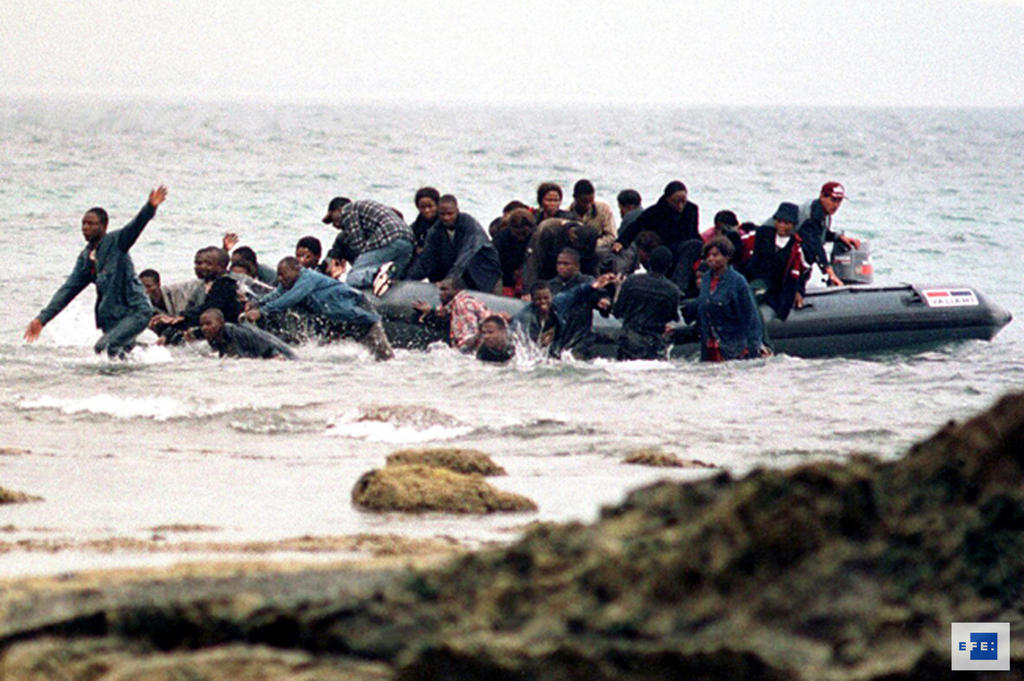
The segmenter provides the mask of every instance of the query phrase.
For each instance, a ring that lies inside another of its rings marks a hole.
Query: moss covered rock
[[[386,466],[407,465],[423,465],[444,468],[460,473],[469,474],[475,473],[486,476],[493,475],[506,475],[505,469],[495,463],[486,453],[475,450],[454,448],[427,448],[400,450],[388,455],[386,461]]]
[[[4,504],[19,503],[35,501],[42,501],[41,497],[30,495],[22,492],[10,490],[2,487],[0,487],[0,504]]]
[[[487,513],[501,511],[536,511],[538,506],[524,496],[495,489],[479,474],[462,474],[443,468],[421,465],[394,465],[366,473],[357,482],[352,492],[353,503],[362,508],[377,511],[397,511],[410,512],[439,511],[455,513]]]
[[[633,451],[624,458],[622,463],[626,464],[641,465],[657,467],[700,468],[715,468],[715,466],[696,460],[684,460],[673,454],[665,452],[655,448],[646,448]]]

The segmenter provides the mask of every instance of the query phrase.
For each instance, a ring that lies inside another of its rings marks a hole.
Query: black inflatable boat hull
[[[805,307],[793,311],[785,322],[776,319],[769,308],[763,307],[768,339],[775,352],[802,357],[850,356],[859,354],[908,349],[917,350],[963,340],[991,340],[1012,318],[1010,313],[972,286],[920,285],[895,286],[849,286],[808,292]],[[397,282],[383,298],[372,298],[393,344],[399,347],[420,349],[445,338],[445,330],[418,324],[418,315],[412,307],[413,301],[424,300],[433,305],[439,304],[436,287],[422,282]],[[598,338],[594,348],[598,356],[615,357],[619,321],[594,313],[594,331]],[[472,292],[493,311],[514,315],[526,304],[518,299]],[[697,355],[696,330],[680,326],[672,352],[677,357]]]

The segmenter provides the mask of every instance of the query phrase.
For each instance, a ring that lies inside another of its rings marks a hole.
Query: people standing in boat
[[[672,253],[666,246],[660,246],[651,253],[648,263],[649,272],[633,274],[623,281],[611,313],[622,321],[622,328],[619,336],[617,358],[621,360],[666,359],[667,339],[672,330],[671,322],[679,320],[680,290],[665,276],[672,265]]]
[[[763,330],[760,315],[746,279],[729,265],[736,249],[730,240],[722,236],[715,236],[704,246],[703,253],[707,268],[703,273],[698,299],[688,302],[684,310],[684,316],[687,322],[697,321],[700,335],[700,356],[702,361],[718,361],[755,358],[762,354]]]
[[[796,233],[796,223],[799,217],[798,205],[783,201],[774,214],[774,226],[763,225],[757,229],[753,254],[748,269],[748,276],[755,296],[771,307],[778,319],[785,320],[793,308],[802,308],[806,282],[810,273],[810,268],[804,258],[801,236]]]
[[[413,280],[427,279],[433,282],[448,278],[459,280],[463,288],[491,293],[500,293],[502,271],[497,250],[480,225],[471,215],[460,211],[456,197],[446,194],[440,198],[438,206],[438,220],[428,235],[425,247],[408,271],[406,278]]]
[[[275,336],[250,324],[236,324],[225,321],[224,316],[218,308],[210,308],[201,314],[199,320],[199,328],[202,335],[211,347],[222,357],[269,359],[273,358],[286,359],[296,359],[295,353],[282,341]]]
[[[530,289],[530,303],[521,309],[512,319],[512,332],[525,344],[532,345],[547,354],[557,356],[560,351],[560,338],[562,330],[562,323],[552,307],[553,295],[552,290],[546,282],[537,282]]]
[[[328,254],[328,258],[337,261],[347,260],[351,265],[346,281],[351,287],[365,289],[375,285],[375,280],[382,281],[392,278],[401,278],[412,257],[414,248],[414,237],[411,229],[396,210],[374,200],[365,199],[353,202],[346,197],[334,197],[329,203],[327,212],[322,221],[326,224],[331,224],[338,230],[338,234]]]
[[[537,207],[534,209],[535,213],[535,220],[539,226],[544,219],[558,218],[567,219],[573,217],[570,213],[561,209],[561,204],[563,200],[563,192],[562,188],[559,184],[552,182],[544,182],[539,185],[537,191]]]
[[[354,337],[369,349],[377,361],[392,359],[393,351],[377,313],[362,307],[363,296],[361,292],[342,282],[310,269],[304,268],[295,257],[285,257],[278,264],[278,288],[246,306],[245,316],[249,321],[256,322],[266,315],[290,309],[325,319],[330,324],[326,330],[328,338],[341,337]]]
[[[509,337],[508,323],[501,315],[490,315],[483,320],[480,325],[480,345],[475,356],[481,361],[493,363],[506,363],[515,355],[515,346]]]
[[[673,266],[678,256],[679,246],[688,240],[699,239],[699,207],[689,200],[686,185],[680,181],[676,180],[667,184],[662,195],[656,204],[643,211],[640,216],[621,232],[612,247],[612,252],[617,253],[628,247],[641,231],[650,230],[658,234],[663,243],[673,254]]]
[[[96,326],[103,332],[93,349],[98,353],[105,352],[112,358],[122,358],[132,349],[136,337],[145,330],[152,316],[152,307],[140,281],[136,275],[129,251],[166,197],[168,189],[162,185],[150,192],[146,203],[133,220],[121,229],[107,233],[109,218],[106,211],[99,207],[91,208],[83,215],[81,227],[86,246],[80,253],[69,276],[61,287],[55,292],[50,301],[28,325],[24,334],[25,340],[30,343],[37,340],[45,325],[64,309],[75,297],[91,283],[95,283],[97,295],[94,312]]]
[[[506,296],[519,297],[525,294],[523,282],[527,248],[536,227],[532,213],[524,208],[514,210],[503,219],[503,225],[493,237],[493,244],[498,253],[502,274],[502,294]]]
[[[819,197],[802,205],[799,212],[797,231],[803,240],[803,247],[808,261],[813,265],[817,265],[828,281],[829,285],[844,285],[834,271],[824,246],[826,242],[839,242],[850,248],[860,248],[860,240],[841,233],[837,233],[832,230],[832,220],[845,198],[845,189],[839,182],[829,181],[822,186]]]
[[[573,219],[593,228],[597,231],[598,237],[596,245],[598,249],[609,249],[616,239],[617,233],[615,217],[610,206],[605,202],[596,200],[596,190],[592,182],[587,179],[580,179],[575,184],[573,190],[573,201],[570,205],[569,212]]]
[[[440,305],[434,306],[423,300],[414,300],[413,307],[419,314],[419,322],[425,324],[436,324],[446,326],[448,330],[449,345],[463,352],[473,352],[478,348],[480,341],[480,323],[492,314],[485,304],[465,290],[456,279],[446,278],[436,283]]]

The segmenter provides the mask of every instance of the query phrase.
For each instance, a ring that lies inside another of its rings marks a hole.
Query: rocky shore
[[[1024,573],[1024,394],[1013,394],[963,425],[950,424],[894,462],[861,457],[845,464],[818,463],[787,470],[757,470],[738,480],[726,473],[692,484],[662,482],[636,491],[590,526],[535,524],[512,546],[463,555],[435,567],[359,566],[133,579],[95,584],[6,584],[0,597],[0,666],[4,679],[156,680],[170,678],[251,680],[418,679],[760,679],[774,681],[905,681],[961,678],[950,670],[950,622],[1009,621],[1012,639],[1021,636]],[[1017,645],[1009,673],[972,673],[971,679],[1020,679],[1024,658]]]

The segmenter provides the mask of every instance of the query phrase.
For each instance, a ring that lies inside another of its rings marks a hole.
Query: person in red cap
[[[860,240],[841,233],[837,233],[832,230],[832,217],[840,207],[845,197],[845,189],[839,182],[829,181],[822,186],[819,198],[809,202],[800,207],[798,232],[804,241],[803,247],[809,261],[817,265],[828,278],[830,285],[843,286],[842,280],[835,274],[824,248],[824,243],[838,241],[853,249],[860,248]]]

